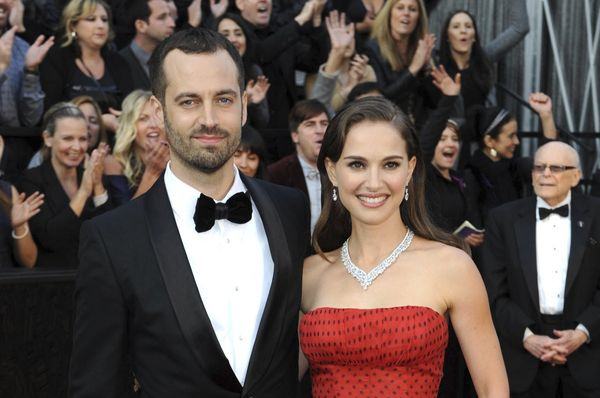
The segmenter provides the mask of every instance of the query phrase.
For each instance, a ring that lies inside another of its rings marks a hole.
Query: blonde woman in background
[[[419,129],[425,121],[427,116],[426,107],[433,107],[432,100],[427,100],[433,95],[426,92],[426,88],[431,85],[424,84],[428,76],[428,67],[435,44],[435,36],[428,31],[428,20],[423,0],[388,0],[374,21],[371,36],[371,40],[366,44],[365,51],[375,72],[380,89],[384,96],[394,102],[406,113]]]
[[[122,105],[122,113],[119,120],[119,126],[116,133],[116,140],[112,156],[107,157],[105,171],[109,180],[110,189],[116,204],[119,205],[144,193],[152,186],[164,170],[169,159],[169,149],[166,139],[163,122],[154,116],[149,100],[151,96],[150,91],[136,90],[125,98]]]

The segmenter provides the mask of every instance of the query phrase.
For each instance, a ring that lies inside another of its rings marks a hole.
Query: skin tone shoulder
[[[383,308],[405,306],[424,306],[444,316],[449,316],[455,328],[479,397],[508,397],[508,383],[497,337],[493,326],[484,284],[476,268],[468,255],[461,250],[415,236],[409,248],[365,291],[346,270],[339,258],[339,251],[326,254],[332,263],[317,255],[307,259],[304,266],[302,308],[304,313],[320,307],[363,308]],[[404,198],[405,186],[409,183],[417,163],[414,157],[409,159],[405,141],[393,125],[383,121],[363,121],[350,128],[338,162],[325,159],[328,177],[339,193],[339,200],[351,215],[352,231],[349,241],[349,250],[353,263],[367,272],[386,258],[404,237],[407,231],[398,210]]]

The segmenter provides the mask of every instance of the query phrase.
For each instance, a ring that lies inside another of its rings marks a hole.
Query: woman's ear
[[[412,178],[412,175],[414,171],[416,166],[417,160],[416,156],[414,156],[409,160],[408,165],[408,173],[406,185],[408,186],[408,185]]]
[[[329,179],[332,184],[332,185],[337,187],[337,179],[335,167],[335,163],[329,158],[325,158],[325,166],[327,173]]]
[[[51,148],[52,146],[52,136],[47,132],[49,131],[44,131],[42,135],[45,147]]]
[[[485,147],[489,148],[493,148],[494,146],[494,142],[493,138],[489,135],[485,135],[483,141]]]

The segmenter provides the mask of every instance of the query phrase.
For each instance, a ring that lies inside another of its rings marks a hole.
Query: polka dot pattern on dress
[[[436,398],[442,374],[444,353],[448,340],[448,330],[445,318],[431,308],[419,306],[403,306],[390,308],[358,309],[322,307],[306,313],[300,322],[299,334],[301,347],[309,362],[313,386],[313,398],[343,398],[359,397],[364,398],[399,397]]]

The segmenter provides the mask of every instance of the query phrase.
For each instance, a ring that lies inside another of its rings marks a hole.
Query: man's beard
[[[226,130],[216,127],[211,129],[204,126],[191,132],[187,135],[181,134],[173,129],[166,116],[164,121],[166,133],[172,152],[180,159],[189,166],[197,170],[207,174],[211,174],[222,168],[233,155],[240,145],[241,138],[241,134],[232,134]],[[193,137],[200,134],[220,137],[224,137],[223,141],[215,146],[203,147],[195,147]]]

